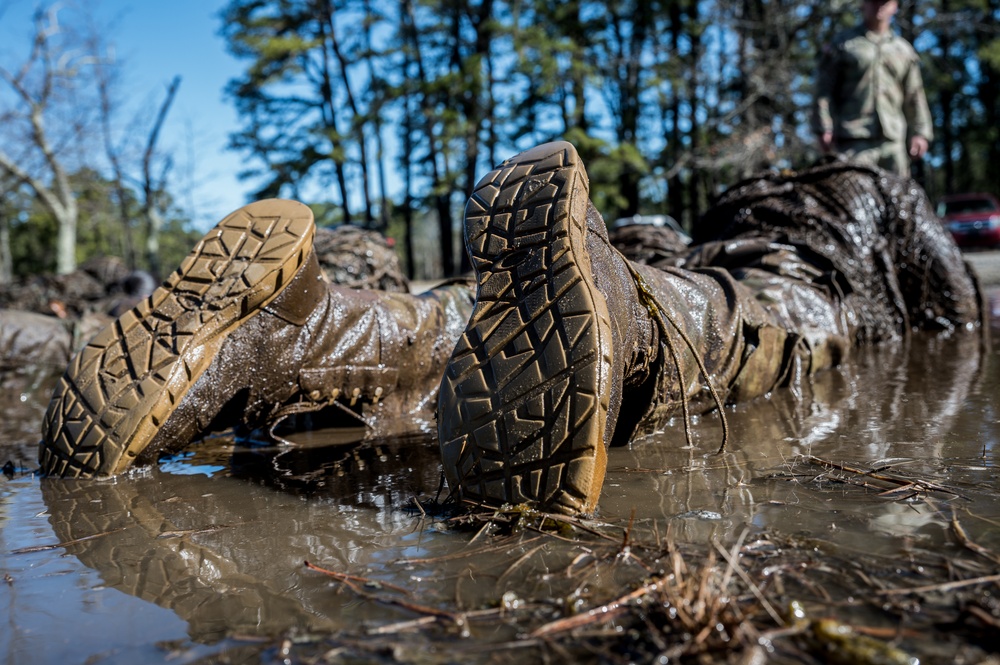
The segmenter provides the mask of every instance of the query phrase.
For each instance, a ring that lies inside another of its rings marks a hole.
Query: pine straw
[[[315,662],[330,662],[320,652],[381,662],[511,662],[528,658],[535,661],[624,662],[801,663],[910,664],[910,652],[921,653],[921,662],[948,662],[958,650],[976,657],[1000,649],[996,632],[1000,622],[998,555],[972,541],[954,516],[951,533],[963,556],[909,550],[908,559],[839,553],[835,544],[746,530],[734,543],[676,543],[668,527],[662,535],[656,525],[611,524],[547,514],[517,507],[485,512],[481,510],[442,520],[439,525],[470,532],[468,550],[439,557],[398,561],[395,565],[474,571],[479,590],[493,583],[497,595],[472,606],[455,583],[453,596],[385,589],[376,582],[327,571],[344,589],[364,601],[391,605],[404,613],[398,619],[363,627],[358,634],[329,636],[308,645]],[[451,589],[442,572],[441,587]],[[937,661],[935,649],[947,654]],[[954,648],[940,650],[945,641]]]

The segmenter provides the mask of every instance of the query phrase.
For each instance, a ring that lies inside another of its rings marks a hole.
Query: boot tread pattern
[[[535,501],[557,510],[575,512],[593,507],[596,447],[603,447],[603,427],[607,406],[601,387],[610,362],[604,349],[610,337],[606,306],[588,281],[590,266],[582,245],[586,231],[586,176],[572,145],[538,147],[503,164],[479,183],[466,210],[466,239],[478,278],[477,302],[467,328],[448,363],[440,395],[441,444],[446,472],[467,498],[490,503]]]
[[[39,459],[43,473],[66,476],[112,475],[124,469],[146,446],[214,356],[214,351],[226,334],[277,296],[305,261],[313,231],[311,212],[304,205],[288,201],[264,201],[249,205],[226,218],[204,237],[174,274],[148,298],[99,333],[77,353],[57,387],[45,417]]]

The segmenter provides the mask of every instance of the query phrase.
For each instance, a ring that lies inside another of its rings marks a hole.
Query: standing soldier
[[[933,137],[930,114],[923,87],[918,57],[912,45],[893,31],[889,25],[898,8],[898,0],[862,0],[863,22],[854,28],[840,33],[823,49],[817,75],[814,127],[824,152],[837,151],[858,162],[881,167],[908,177],[910,158],[918,160],[924,156]]]

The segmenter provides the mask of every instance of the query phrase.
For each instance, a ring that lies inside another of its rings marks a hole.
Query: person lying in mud
[[[72,272],[64,275],[40,275],[0,288],[0,385],[4,384],[5,374],[11,370],[42,367],[63,369],[74,350],[120,315],[151,294],[157,285],[151,274],[141,270],[130,271],[122,261],[114,257],[99,257],[88,261]]]
[[[214,429],[270,426],[290,415],[336,405],[363,413],[376,430],[388,423],[425,426],[435,398],[443,470],[453,492],[466,500],[491,504],[528,502],[550,511],[586,514],[596,509],[605,473],[607,446],[622,444],[669,425],[670,420],[760,396],[843,362],[857,344],[897,343],[914,330],[981,330],[981,305],[975,280],[917,184],[873,168],[834,162],[795,173],[766,174],[735,185],[700,221],[693,246],[662,268],[630,262],[610,244],[605,222],[589,200],[586,170],[572,144],[557,142],[536,147],[501,164],[478,184],[466,208],[465,238],[475,271],[475,299],[465,285],[447,284],[420,295],[342,290],[324,282],[312,250],[313,223],[306,205],[269,199],[242,208],[210,231],[173,276],[146,301],[105,329],[76,355],[56,389],[45,418],[39,460],[45,474],[65,476],[113,475],[183,447]]]

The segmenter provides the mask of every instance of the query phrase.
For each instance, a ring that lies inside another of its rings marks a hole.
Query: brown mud
[[[7,378],[3,387],[0,462],[10,462],[0,483],[1,658],[6,662],[171,663],[295,662],[530,662],[933,663],[1000,663],[1000,344],[986,345],[976,335],[916,336],[904,347],[860,350],[844,367],[818,375],[800,395],[784,390],[726,411],[732,436],[725,453],[716,455],[722,427],[711,413],[693,422],[691,448],[678,421],[664,432],[610,451],[608,475],[595,519],[543,516],[521,508],[466,514],[441,505],[441,472],[436,441],[422,437],[357,444],[360,431],[316,432],[296,437],[297,447],[265,448],[219,436],[159,464],[109,481],[35,478],[38,429],[55,376],[29,372]]]

